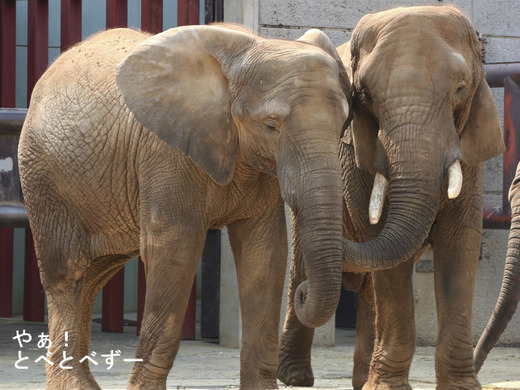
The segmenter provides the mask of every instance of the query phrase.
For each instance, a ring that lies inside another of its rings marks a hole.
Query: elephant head
[[[509,199],[511,206],[512,217],[508,243],[507,254],[500,294],[491,317],[485,329],[478,342],[474,352],[475,370],[479,371],[487,356],[490,351],[496,343],[512,318],[520,301],[520,162],[517,167],[515,178],[511,185],[509,193]]]
[[[334,47],[323,33],[315,31],[306,35],[304,43],[261,38],[238,26],[214,25],[175,28],[149,38],[141,44],[118,66],[116,80],[127,106],[138,121],[165,142],[186,154],[216,182],[222,185],[231,185],[235,170],[245,165],[278,177],[282,196],[292,209],[303,232],[305,257],[309,278],[307,285],[301,287],[299,314],[302,323],[314,327],[325,323],[334,313],[339,297],[341,285],[341,181],[338,158],[338,146],[341,132],[349,113],[347,96],[351,93],[348,79]]]
[[[355,148],[357,165],[376,175],[375,183],[381,187],[374,189],[370,209],[371,223],[377,223],[389,184],[389,207],[385,223],[378,237],[371,241],[360,244],[344,241],[344,257],[361,268],[385,269],[407,260],[418,250],[427,238],[436,214],[444,182],[449,176],[448,197],[453,198],[460,194],[462,183],[462,167],[476,165],[503,152],[504,148],[498,115],[490,89],[485,80],[480,46],[473,27],[467,18],[452,6],[399,8],[364,16],[355,29],[351,42],[352,85],[354,92],[353,106],[354,116],[351,127],[351,138]]]

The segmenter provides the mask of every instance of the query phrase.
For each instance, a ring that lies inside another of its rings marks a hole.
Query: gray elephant
[[[278,326],[287,252],[284,200],[291,206],[302,229],[307,266],[313,276],[307,281],[305,304],[300,307],[300,319],[309,326],[320,326],[333,315],[340,295],[342,251],[341,234],[341,178],[337,156],[340,136],[349,112],[350,85],[342,64],[328,38],[318,31],[311,31],[301,43],[261,38],[234,25],[179,27],[154,36],[128,29],[115,29],[98,34],[61,55],[43,75],[34,90],[20,140],[19,155],[21,179],[47,301],[53,365],[47,365],[47,389],[98,388],[87,364],[78,361],[89,353],[91,315],[98,290],[131,258],[140,254],[145,264],[147,292],[143,323],[136,358],[128,387],[132,389],[143,388],[164,389],[179,346],[181,327],[189,293],[208,229],[227,226],[237,269],[243,326],[240,378],[241,388],[276,388]],[[71,370],[61,370],[58,364],[64,353],[73,358]],[[68,332],[68,349],[64,350],[64,332]]]
[[[415,332],[412,281],[413,264],[430,246],[434,253],[434,272],[438,325],[436,360],[437,388],[479,388],[473,363],[471,324],[473,293],[481,242],[482,224],[483,162],[503,152],[504,148],[498,115],[490,89],[485,80],[479,43],[470,21],[453,6],[402,8],[366,15],[355,28],[351,42],[338,48],[341,58],[352,73],[354,118],[339,150],[344,186],[343,236],[362,244],[344,240],[343,272],[372,270],[373,291],[368,279],[360,290],[359,317],[353,384],[355,389],[409,389],[408,375],[415,348]],[[313,331],[299,323],[290,299],[281,343],[278,376],[286,384],[309,385],[313,383],[310,354]],[[311,270],[305,269],[302,259],[299,236],[297,231],[293,238],[294,258],[291,273],[290,295]],[[352,280],[352,273],[345,278]]]
[[[511,224],[503,278],[500,294],[491,317],[485,329],[478,342],[474,352],[475,369],[478,373],[488,354],[498,340],[512,318],[520,301],[520,162],[517,166],[515,177],[510,187],[509,194],[509,199],[511,206]]]

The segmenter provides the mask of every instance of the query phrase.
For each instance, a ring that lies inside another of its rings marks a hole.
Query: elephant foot
[[[377,378],[373,376],[369,376],[368,380],[362,388],[364,390],[412,390],[412,388],[409,384],[407,379],[395,378],[397,379],[387,378],[383,379],[381,378]]]
[[[355,355],[354,360],[354,365],[352,377],[352,385],[354,390],[361,390],[368,379],[369,366],[369,362],[370,362],[369,358],[364,360],[360,362]]]
[[[148,389],[167,390],[166,381],[170,368],[160,367],[151,363],[148,361],[134,363],[128,385],[127,390],[135,390]],[[138,350],[136,354],[138,356],[144,355],[144,353]],[[141,340],[143,336],[141,332]]]
[[[74,373],[74,369],[70,370],[61,370],[66,371],[66,375],[48,375],[46,386],[46,390],[66,390],[70,389],[93,390],[101,390],[101,389],[95,380],[90,372],[86,373],[78,371]]]
[[[277,378],[286,385],[290,386],[311,387],[314,383],[314,377],[310,361],[298,361],[293,358],[292,359],[286,356],[280,356],[280,358],[277,373]]]
[[[262,381],[257,380],[253,381],[246,379],[241,378],[240,383],[240,389],[243,390],[256,390],[263,389],[267,390],[278,389],[278,384],[276,380],[260,380]]]
[[[470,380],[466,379],[464,380],[456,381],[442,382],[438,381],[436,388],[438,390],[450,389],[471,390],[481,390],[482,388],[479,382],[475,379]]]

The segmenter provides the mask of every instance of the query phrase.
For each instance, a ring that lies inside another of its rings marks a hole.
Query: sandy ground
[[[197,340],[199,341],[182,341],[174,366],[168,377],[168,389],[222,389],[239,387],[239,349],[222,348],[219,344]],[[0,320],[0,389],[45,389],[45,365],[43,360],[35,362],[45,349],[38,349],[38,337],[42,332],[47,335],[47,325],[43,323],[24,322],[17,318]],[[91,351],[95,352],[95,356],[91,356],[99,365],[90,364],[91,370],[102,389],[126,389],[132,364],[123,360],[133,358],[138,339],[135,333],[135,327],[125,327],[125,332],[121,334],[101,332],[100,324],[93,324]],[[354,330],[338,329],[336,335],[336,348],[314,348],[313,353],[313,366],[315,378],[315,388],[326,389],[351,389],[352,361],[354,346]],[[479,379],[485,389],[520,389],[520,348],[495,348],[486,361],[479,375]],[[434,347],[418,347],[414,359],[410,375],[410,383],[414,389],[435,389],[434,358]],[[21,335],[24,331],[32,335],[32,341],[20,347],[15,337],[18,331]],[[109,369],[106,360],[111,351],[120,352],[119,356],[114,357],[113,366]],[[20,354],[28,359],[18,363],[29,369],[16,369],[15,364]],[[286,388],[283,384],[279,383],[280,388]]]

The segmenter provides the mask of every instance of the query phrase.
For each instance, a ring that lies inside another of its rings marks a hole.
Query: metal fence
[[[12,317],[13,263],[13,227],[26,227],[25,240],[25,253],[23,319],[30,321],[43,321],[45,303],[31,233],[23,203],[19,180],[16,154],[20,130],[26,113],[25,109],[1,108],[0,113],[0,317]],[[27,102],[29,102],[33,87],[47,67],[49,59],[49,0],[27,0]],[[0,0],[0,107],[15,107],[16,73],[20,69],[16,61],[16,27],[17,5],[15,0]],[[108,331],[123,332],[124,270],[120,270],[107,284],[103,289],[102,316],[102,329]],[[177,26],[223,21],[223,0],[207,0],[203,2],[204,20],[200,20],[201,4],[199,0],[176,0]],[[80,41],[82,33],[82,0],[61,0],[60,36],[61,52]],[[140,29],[154,33],[163,31],[163,0],[141,0],[140,9],[141,16]],[[106,0],[106,28],[125,27],[128,22],[128,0]],[[183,338],[195,338],[195,285],[194,284],[183,330]],[[137,309],[138,313],[137,332],[139,332],[144,306],[145,285],[144,268],[139,260]]]

